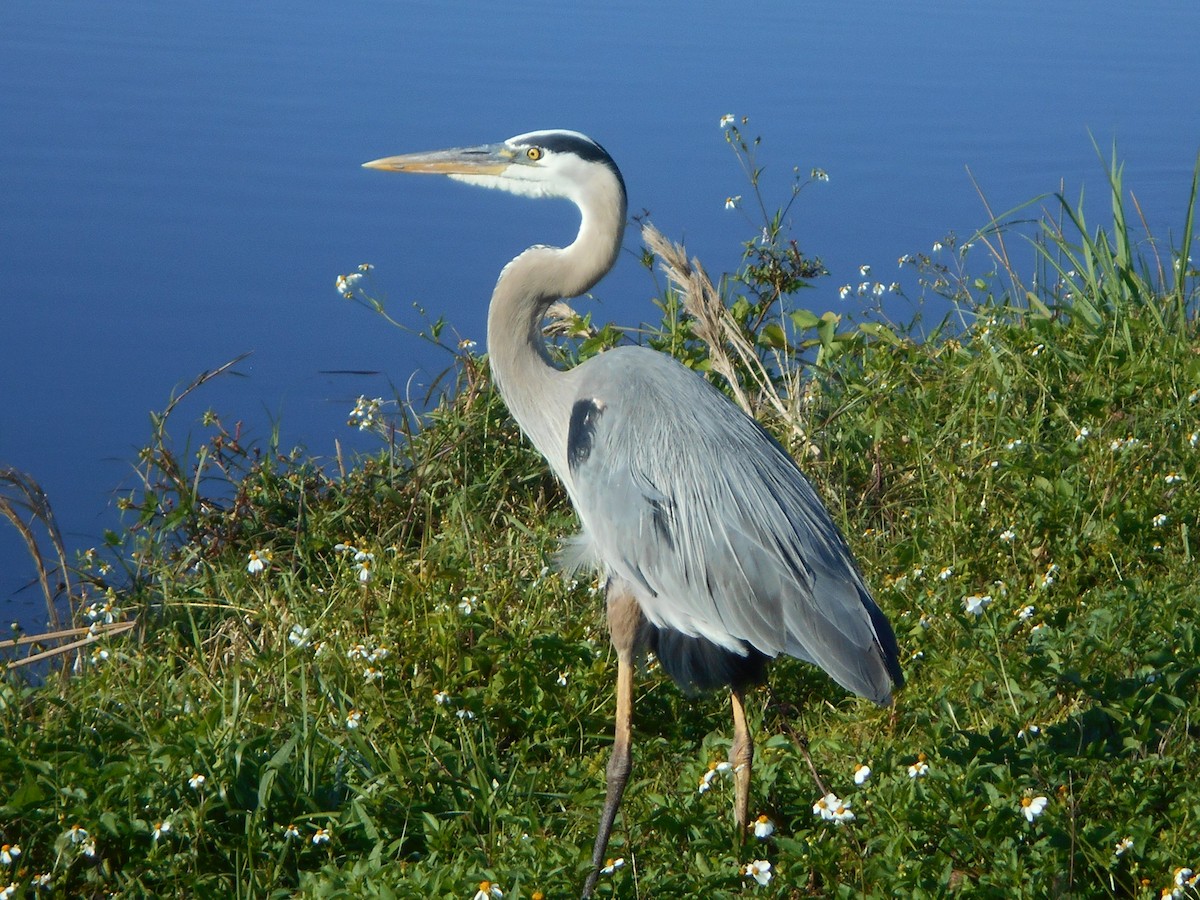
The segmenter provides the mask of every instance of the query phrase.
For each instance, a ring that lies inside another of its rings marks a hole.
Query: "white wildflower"
[[[249,574],[256,575],[262,572],[271,562],[273,558],[272,552],[268,549],[261,549],[259,550],[250,551],[247,566],[247,571]]]
[[[1043,813],[1048,803],[1048,799],[1044,796],[1038,796],[1033,798],[1027,797],[1022,798],[1021,803],[1021,810],[1027,821],[1031,823]]]
[[[752,877],[761,886],[766,886],[770,881],[773,876],[771,869],[771,862],[764,860],[756,860],[741,867],[741,872],[744,877]]]
[[[981,616],[985,610],[993,601],[991,595],[973,595],[963,598],[963,603],[965,611],[969,614],[977,616]]]
[[[335,281],[335,286],[339,294],[348,299],[352,298],[357,285],[363,276],[360,272],[345,274],[338,275]]]

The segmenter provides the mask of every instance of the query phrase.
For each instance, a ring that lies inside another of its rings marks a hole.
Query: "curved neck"
[[[536,448],[547,458],[558,477],[567,480],[566,443],[572,397],[566,394],[565,373],[552,364],[540,327],[548,307],[557,300],[585,293],[611,269],[619,252],[625,223],[626,203],[622,186],[615,180],[573,200],[581,211],[581,226],[575,241],[566,248],[539,246],[529,248],[504,267],[493,293],[488,316],[488,350],[493,377],[509,410]]]

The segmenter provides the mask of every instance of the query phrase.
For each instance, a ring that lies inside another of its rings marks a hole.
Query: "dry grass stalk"
[[[46,606],[48,620],[55,629],[61,626],[56,603],[60,593],[72,598],[65,546],[47,497],[41,487],[31,476],[12,467],[0,469],[0,512],[11,522],[23,539],[33,561]],[[36,523],[44,529],[57,561],[57,567],[47,562],[34,529]],[[54,577],[57,573],[60,580],[55,584]]]
[[[661,269],[680,294],[685,311],[694,318],[696,335],[708,345],[711,365],[729,384],[739,405],[750,415],[756,415],[756,404],[752,404],[737,377],[735,366],[727,348],[731,348],[756,383],[756,400],[767,402],[803,442],[807,441],[805,433],[780,393],[775,381],[727,308],[715,286],[698,259],[689,260],[684,247],[669,240],[651,223],[643,225],[642,235],[646,245],[659,260]]]
[[[548,336],[557,336],[574,337],[587,339],[596,336],[596,329],[586,324],[576,311],[565,301],[560,300],[550,305],[546,313],[543,333]]]
[[[64,629],[33,635],[24,635],[13,640],[0,643],[0,648],[46,643],[71,637],[82,636],[77,640],[5,664],[5,669],[14,669],[59,656],[92,643],[101,637],[112,637],[133,629],[137,623],[135,620],[108,624],[97,624],[69,629]]]

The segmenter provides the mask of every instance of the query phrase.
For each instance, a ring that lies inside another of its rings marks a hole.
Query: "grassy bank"
[[[789,445],[829,502],[900,639],[908,682],[891,711],[851,698],[810,666],[782,660],[751,702],[759,749],[751,807],[775,825],[769,838],[733,832],[730,778],[712,766],[727,755],[731,730],[725,697],[683,698],[650,662],[635,703],[635,766],[601,893],[620,897],[833,896],[1158,896],[1166,886],[1200,897],[1179,867],[1200,867],[1199,532],[1200,372],[1190,220],[1172,247],[1132,241],[1118,169],[1112,170],[1113,218],[1095,232],[1069,202],[1047,199],[1036,284],[1005,268],[1004,230],[906,262],[924,287],[952,298],[960,318],[919,341],[880,319],[857,324],[798,308],[798,289],[821,268],[786,239],[775,216],[715,305],[697,306],[703,279],[665,243],[655,247],[690,291],[691,315],[678,286],[663,289],[663,326],[648,338],[729,386]],[[153,896],[474,897],[485,881],[509,898],[577,896],[602,799],[612,717],[614,673],[596,584],[561,578],[551,562],[560,537],[576,527],[566,499],[492,392],[483,357],[460,356],[457,391],[412,433],[401,416],[365,403],[355,420],[384,437],[379,455],[342,469],[247,446],[211,416],[203,445],[184,451],[170,444],[164,417],[140,462],[146,488],[128,499],[131,530],[120,538],[124,571],[86,570],[77,598],[79,623],[136,622],[134,630],[94,641],[38,687],[11,673],[0,684],[0,886],[14,884],[14,896]],[[813,812],[820,795],[792,737],[803,731],[823,781],[854,816],[840,824]],[[618,336],[573,320],[587,335],[563,353],[595,353]],[[762,885],[741,870],[754,859],[770,861],[772,878]],[[753,175],[755,144],[733,144]],[[991,251],[980,275],[960,263]]]

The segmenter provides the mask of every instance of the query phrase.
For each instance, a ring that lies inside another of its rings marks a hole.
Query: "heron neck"
[[[614,264],[621,245],[625,213],[623,191],[618,202],[579,202],[582,218],[578,238],[566,248],[532,246],[509,263],[502,272],[492,296],[488,318],[488,349],[492,373],[500,393],[517,423],[563,481],[569,480],[566,446],[571,404],[575,399],[569,388],[569,373],[556,367],[550,357],[542,332],[542,322],[549,305],[560,299],[578,296],[593,287]]]

